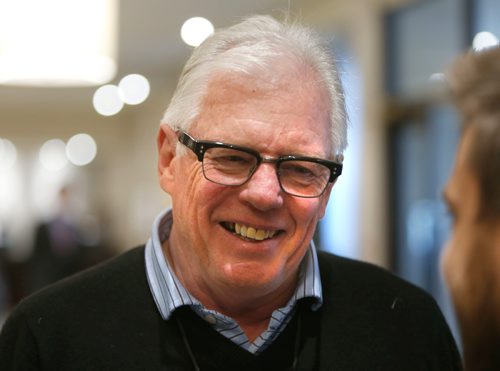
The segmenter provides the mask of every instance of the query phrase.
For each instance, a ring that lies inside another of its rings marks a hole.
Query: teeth
[[[259,229],[256,233],[254,238],[257,240],[263,240],[269,236],[269,231],[266,231]]]
[[[256,230],[254,228],[250,227],[247,230],[247,232],[246,237],[249,238],[255,239]]]
[[[234,225],[234,231],[235,233],[247,238],[252,239],[259,241],[261,241],[268,238],[272,238],[275,235],[276,231],[265,230],[261,229],[257,229],[236,223]]]

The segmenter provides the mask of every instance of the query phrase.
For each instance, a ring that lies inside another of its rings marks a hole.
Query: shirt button
[[[213,325],[216,323],[216,319],[214,315],[210,314],[206,314],[204,318],[207,322]]]

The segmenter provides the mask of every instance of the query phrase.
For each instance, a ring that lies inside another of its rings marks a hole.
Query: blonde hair
[[[481,206],[482,216],[500,218],[500,48],[496,47],[479,52],[470,52],[465,54],[455,62],[448,75],[449,84],[455,103],[462,117],[465,130],[472,130],[474,141],[468,155],[471,169],[478,177],[481,193]]]

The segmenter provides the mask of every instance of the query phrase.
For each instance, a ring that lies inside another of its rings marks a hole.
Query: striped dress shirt
[[[298,285],[294,294],[285,306],[274,311],[267,329],[251,343],[244,332],[235,320],[216,311],[205,308],[196,298],[191,295],[178,279],[175,274],[162,250],[162,243],[168,239],[172,225],[172,210],[164,210],[156,219],[152,228],[152,234],[146,245],[145,254],[146,272],[150,289],[158,309],[163,319],[168,320],[173,312],[181,306],[189,306],[196,313],[213,327],[218,332],[251,353],[258,354],[267,348],[272,342],[283,330],[291,319],[297,301],[304,298],[312,298],[311,310],[316,310],[322,305],[322,291],[316,252],[312,241],[300,268],[300,273]]]

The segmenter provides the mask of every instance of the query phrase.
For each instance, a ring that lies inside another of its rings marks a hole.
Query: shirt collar
[[[188,292],[178,279],[163,253],[162,247],[162,243],[167,240],[171,230],[173,221],[171,209],[167,209],[158,215],[153,224],[152,229],[151,236],[146,245],[145,254],[146,273],[150,289],[158,309],[163,319],[168,319],[175,309],[185,305],[202,307],[202,304]],[[322,290],[316,251],[313,241],[312,242],[306,254],[301,271],[297,288],[294,295],[291,300],[294,305],[296,301],[305,298],[313,298],[311,308],[316,311],[322,304]]]

